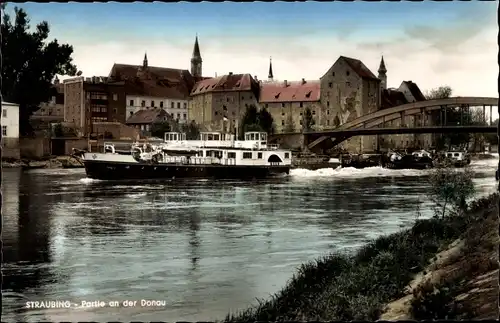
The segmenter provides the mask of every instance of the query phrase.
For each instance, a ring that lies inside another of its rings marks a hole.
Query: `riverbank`
[[[16,160],[10,159],[6,159],[2,160],[2,167],[7,168],[17,168],[32,169],[45,168],[49,169],[68,168],[76,168],[83,167],[79,160],[74,157],[70,156],[58,156],[54,157],[42,158],[37,160],[27,159]]]
[[[417,220],[411,229],[379,238],[362,248],[354,256],[338,253],[329,255],[318,260],[301,266],[298,271],[281,291],[256,306],[239,313],[227,315],[225,321],[299,320],[303,321],[358,320],[389,320],[464,319],[498,319],[498,245],[499,241],[498,228],[498,194],[472,202],[466,214],[449,217]]]

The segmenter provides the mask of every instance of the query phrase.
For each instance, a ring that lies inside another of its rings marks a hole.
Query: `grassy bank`
[[[316,261],[303,265],[283,289],[268,300],[260,302],[258,306],[227,316],[225,321],[298,320],[376,320],[381,318],[385,320],[400,319],[447,319],[476,317],[487,318],[482,303],[498,303],[498,275],[493,273],[498,267],[498,195],[495,194],[472,203],[464,214],[446,217],[417,220],[411,229],[379,238],[362,248],[354,255],[332,254]],[[490,278],[482,281],[483,285],[496,284],[494,291],[483,288],[483,294],[470,296],[467,291],[476,288],[472,280],[488,274]],[[490,294],[496,294],[496,300]]]

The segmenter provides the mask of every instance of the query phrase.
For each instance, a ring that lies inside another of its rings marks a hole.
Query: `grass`
[[[462,215],[440,218],[417,220],[412,228],[390,235],[381,237],[363,247],[354,255],[334,253],[312,262],[302,265],[283,289],[267,300],[260,300],[258,305],[237,313],[231,313],[226,316],[225,321],[282,321],[359,320],[378,320],[387,303],[402,296],[406,288],[416,274],[424,269],[437,252],[463,234],[472,221],[478,221],[477,217],[473,219],[469,216],[498,202],[498,195],[493,195],[472,203],[469,211]],[[420,298],[424,305],[419,308],[429,308],[430,304],[446,302],[446,289],[451,287],[445,284],[441,287],[443,292],[434,298],[444,297],[445,301],[436,301],[429,297]]]

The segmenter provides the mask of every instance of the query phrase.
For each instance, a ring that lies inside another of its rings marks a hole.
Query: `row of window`
[[[90,119],[94,122],[104,122],[108,121],[108,118],[106,117],[93,117]]]
[[[252,159],[253,157],[253,153],[251,152],[243,152],[243,159]],[[257,152],[257,159],[262,159],[262,152]],[[285,154],[284,158],[286,159],[290,158],[290,157],[289,153],[285,153]],[[235,158],[237,154],[233,153],[232,154],[234,154],[234,157],[229,157],[229,154],[231,154],[231,153],[228,153],[228,158]]]
[[[130,98],[129,102],[129,106],[135,106],[134,100]],[[147,101],[143,100],[141,102],[141,107],[146,107],[146,102]],[[164,101],[159,101],[159,107],[162,108],[164,107]],[[181,102],[177,102],[177,109],[181,109]],[[187,109],[187,104],[185,101],[182,106],[183,109]],[[155,107],[155,103],[156,104],[154,100],[151,100],[151,107]],[[175,107],[175,102],[171,102],[171,109],[174,109]]]
[[[7,126],[2,126],[2,136],[7,136]]]
[[[183,119],[183,120],[187,120],[187,114],[185,113],[182,115]],[[179,119],[181,119],[181,114],[179,113],[177,113],[177,119],[181,120]],[[131,116],[135,113],[132,111],[128,112],[130,113],[130,117]],[[173,118],[173,113],[172,116]]]

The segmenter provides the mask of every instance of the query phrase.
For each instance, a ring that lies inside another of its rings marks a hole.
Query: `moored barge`
[[[279,149],[278,145],[268,145],[266,132],[248,132],[244,134],[244,140],[235,140],[234,134],[224,134],[217,132],[201,132],[199,140],[187,140],[184,133],[169,132],[164,134],[164,142],[157,144],[146,143],[142,144],[137,143],[133,144],[130,151],[117,151],[112,143],[105,143],[103,153],[95,152],[84,152],[82,159],[88,178],[103,180],[130,180],[188,178],[221,178],[228,179],[263,178],[279,174],[288,174],[291,167],[291,151]]]

